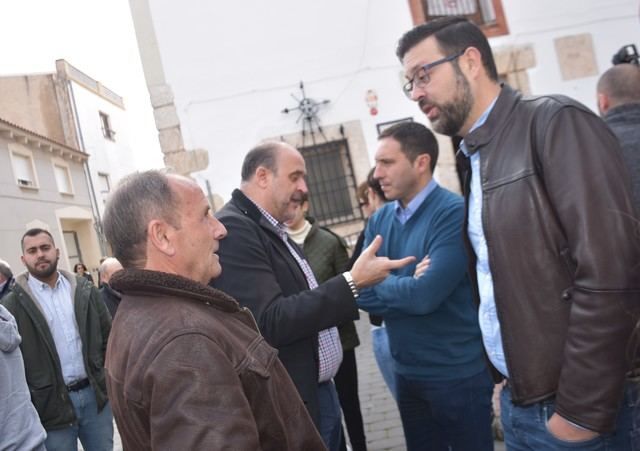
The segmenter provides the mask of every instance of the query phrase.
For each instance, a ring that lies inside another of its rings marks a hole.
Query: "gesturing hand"
[[[362,288],[370,286],[380,282],[386,278],[391,271],[404,266],[415,261],[415,256],[410,256],[400,259],[393,260],[386,257],[379,257],[375,255],[382,243],[382,237],[378,234],[371,243],[362,253],[355,263],[350,271],[354,282],[358,288]]]

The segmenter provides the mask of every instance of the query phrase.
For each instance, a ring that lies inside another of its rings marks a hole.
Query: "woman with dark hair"
[[[86,266],[81,262],[77,262],[79,263],[76,263],[73,270],[79,278],[80,277],[84,277],[92,283],[94,283],[91,273],[87,270]]]
[[[378,180],[373,177],[375,167],[370,170],[366,182],[362,182],[357,189],[357,195],[360,207],[361,207],[366,221],[375,211],[387,202],[387,200],[382,190]],[[361,254],[364,240],[364,228],[358,238],[351,258],[348,266],[351,267],[355,261]]]

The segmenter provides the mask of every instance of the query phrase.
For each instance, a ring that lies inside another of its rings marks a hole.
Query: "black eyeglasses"
[[[429,71],[435,67],[441,64],[452,61],[464,54],[464,50],[453,55],[440,59],[428,64],[423,65],[416,73],[413,78],[407,81],[403,86],[403,90],[406,96],[411,99],[411,94],[414,88],[414,87],[423,88],[430,82],[430,78]]]

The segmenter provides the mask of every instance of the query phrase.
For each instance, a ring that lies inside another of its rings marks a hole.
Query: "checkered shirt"
[[[329,381],[334,377],[340,367],[343,357],[343,351],[338,332],[336,326],[331,328],[322,330],[318,333],[319,353],[319,370],[318,383]],[[303,256],[292,246],[284,225],[278,221],[266,211],[258,205],[254,203],[268,222],[273,225],[281,238],[305,275],[309,288],[312,289],[316,288],[318,284],[311,268],[309,264]]]

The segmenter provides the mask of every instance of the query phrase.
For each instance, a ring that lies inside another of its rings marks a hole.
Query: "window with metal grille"
[[[487,37],[504,35],[509,33],[502,5],[502,0],[409,0],[410,7],[415,25],[442,16],[465,16],[479,26]]]
[[[362,219],[362,213],[356,200],[356,184],[347,139],[339,140],[321,143],[299,149],[305,160],[307,173],[306,179],[309,191],[310,212],[320,225],[329,226]]]

